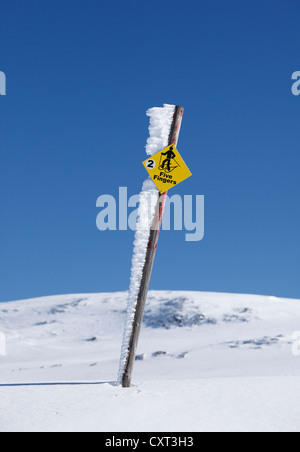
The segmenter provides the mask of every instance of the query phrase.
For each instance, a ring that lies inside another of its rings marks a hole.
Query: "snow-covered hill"
[[[5,332],[7,356],[0,356],[0,431],[247,431],[300,431],[300,357],[292,353],[293,333],[300,330],[300,301],[260,296],[189,292],[160,291],[149,293],[135,368],[132,389],[122,389],[114,384],[117,376],[124,325],[127,293],[80,294],[49,297],[0,304],[0,331]]]

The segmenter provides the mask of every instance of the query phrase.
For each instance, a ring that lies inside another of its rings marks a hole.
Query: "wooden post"
[[[166,191],[164,194],[159,193],[158,196],[155,216],[151,228],[147,251],[140,287],[133,324],[132,331],[129,342],[128,353],[122,378],[122,387],[130,387],[131,383],[133,367],[135,359],[141,326],[152,272],[156,252],[163,216],[167,193]],[[170,132],[168,145],[172,144],[177,145],[184,110],[183,107],[177,106],[176,105],[173,120]]]

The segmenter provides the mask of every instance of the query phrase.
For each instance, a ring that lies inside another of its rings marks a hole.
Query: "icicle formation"
[[[130,284],[127,308],[127,314],[124,333],[119,370],[118,383],[121,384],[125,366],[128,355],[129,344],[136,308],[143,273],[151,227],[154,216],[158,198],[158,191],[155,185],[150,178],[144,182],[142,190],[140,194],[138,216],[134,244],[132,263]],[[175,106],[165,104],[163,108],[152,108],[147,111],[147,115],[150,117],[149,136],[146,147],[146,154],[152,155],[167,146],[171,127],[175,110]]]

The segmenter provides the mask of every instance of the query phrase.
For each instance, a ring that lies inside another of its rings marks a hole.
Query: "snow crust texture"
[[[284,299],[264,296],[177,291],[149,291],[131,388],[124,389],[117,385],[115,379],[119,362],[128,293],[76,294],[0,303],[0,329],[6,338],[6,356],[0,356],[0,431],[102,431],[106,432],[157,431],[167,432],[198,431],[300,431],[299,407],[300,403],[300,300]]]

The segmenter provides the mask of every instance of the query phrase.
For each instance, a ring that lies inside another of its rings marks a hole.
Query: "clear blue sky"
[[[162,232],[150,288],[253,293],[300,298],[299,262],[300,258],[300,139],[300,98],[291,95],[292,73],[300,70],[299,47],[300,0],[59,0],[0,0],[0,68],[7,76],[7,96],[0,96],[0,133],[1,153],[0,184],[1,219],[0,301],[54,294],[127,290],[129,282],[133,232],[99,232],[96,227],[96,199],[102,194],[118,194],[118,186],[128,186],[129,196],[138,192],[147,174],[141,164],[145,157],[144,148],[148,134],[148,119],[144,112],[150,107],[170,103],[185,106],[185,114],[178,147],[193,173],[193,177],[174,189],[173,194],[205,194],[205,238],[197,243],[184,241],[184,232]]]

